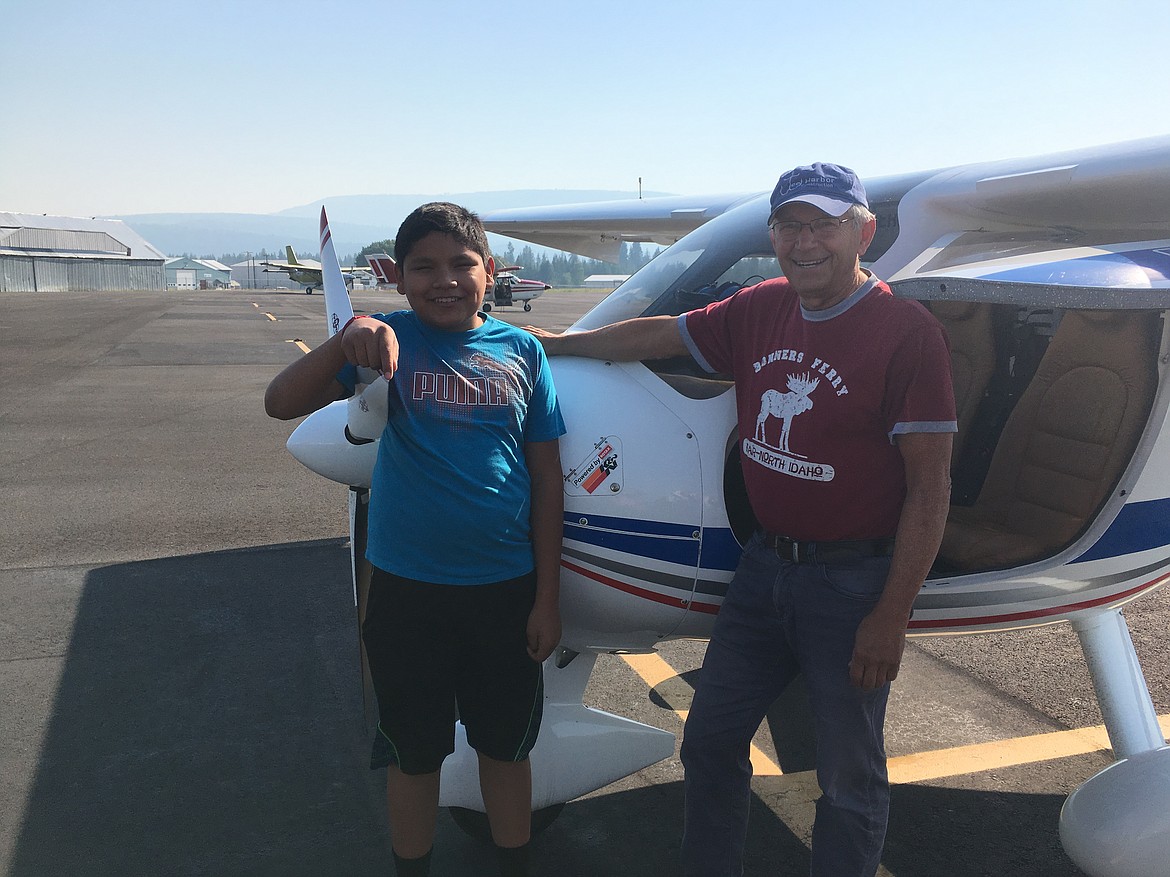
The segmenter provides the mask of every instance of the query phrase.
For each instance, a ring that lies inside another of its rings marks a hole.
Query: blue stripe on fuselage
[[[1163,546],[1170,545],[1170,499],[1160,499],[1126,504],[1121,510],[1117,517],[1098,541],[1083,554],[1076,558],[1072,563],[1092,561],[1134,553]]]
[[[594,515],[583,515],[565,512],[565,538],[635,556],[641,556],[696,567],[699,562],[700,541],[693,538],[696,527],[691,525]],[[734,570],[741,550],[730,530],[726,528],[709,528],[703,531],[703,568]]]
[[[642,556],[687,565],[698,565],[700,543],[691,537],[695,528],[688,525],[604,516],[565,513],[565,534],[567,538],[636,556]],[[1170,498],[1128,503],[1099,540],[1071,563],[1090,562],[1170,545]],[[709,570],[735,570],[742,549],[729,528],[709,528],[703,531],[702,550],[702,567]],[[580,522],[582,517],[588,521],[584,526]]]

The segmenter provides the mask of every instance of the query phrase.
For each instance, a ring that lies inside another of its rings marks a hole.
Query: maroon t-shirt
[[[783,277],[745,289],[727,299],[680,316],[680,328],[691,353],[707,371],[733,375],[736,387],[741,459],[750,503],[764,529],[803,541],[832,541],[891,537],[895,533],[905,492],[903,462],[893,437],[909,432],[955,432],[956,420],[948,345],[943,327],[919,303],[895,298],[885,284],[872,279],[847,299],[825,311],[805,311]]]

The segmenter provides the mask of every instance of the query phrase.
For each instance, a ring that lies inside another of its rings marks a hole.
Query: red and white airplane
[[[1170,579],[1170,187],[1170,137],[864,181],[879,225],[865,263],[900,295],[923,301],[948,328],[960,426],[953,463],[953,503],[939,559],[915,604],[911,634],[970,633],[1068,621],[1079,635],[1117,762],[1070,795],[1061,816],[1061,837],[1072,860],[1093,877],[1159,875],[1170,856],[1170,753],[1120,609]],[[647,652],[668,639],[708,637],[743,543],[755,526],[740,474],[740,456],[755,452],[756,437],[737,435],[733,384],[684,360],[618,364],[558,356],[551,363],[569,434],[563,437],[565,533],[562,561],[563,644],[546,665],[546,719],[532,759],[534,808],[551,809],[673,753],[671,734],[583,706],[581,697],[598,653]],[[667,199],[502,211],[483,216],[491,231],[604,259],[621,241],[676,241],[573,326],[583,330],[642,315],[681,314],[778,273],[767,233],[768,193]],[[385,390],[376,374],[364,376],[371,389],[310,415],[290,436],[288,448],[307,467],[350,488],[355,556],[361,556],[367,498]],[[459,728],[457,752],[443,766],[442,804],[482,811],[473,754]],[[334,329],[351,314],[340,271],[326,274],[326,301]],[[354,577],[360,594],[364,572],[358,560]]]
[[[522,279],[514,273],[523,270],[522,266],[512,266],[497,267],[493,289],[489,291],[490,301],[485,300],[484,311],[490,311],[493,304],[497,306],[509,306],[518,302],[523,304],[524,312],[532,311],[531,301],[538,297],[546,290],[551,288],[550,284],[539,280]]]

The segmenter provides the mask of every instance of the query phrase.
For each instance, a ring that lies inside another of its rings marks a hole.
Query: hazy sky
[[[1170,106],[1165,59],[1170,7],[1166,0],[921,2],[902,0],[785,0],[522,2],[471,0],[228,2],[224,0],[0,0],[0,211],[85,215],[155,212],[271,212],[329,196],[545,188],[638,189],[687,194],[767,189],[784,168],[819,160],[837,161],[869,176],[1017,156],[1170,133]]]

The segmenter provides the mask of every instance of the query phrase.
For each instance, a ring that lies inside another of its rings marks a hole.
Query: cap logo
[[[790,200],[805,200],[833,211],[839,206],[843,209],[852,204],[867,206],[865,191],[860,181],[850,169],[832,164],[818,163],[812,165],[797,167],[781,175],[772,194],[770,204],[773,213]]]
[[[848,191],[849,186],[845,185],[843,180],[823,175],[809,176],[802,176],[796,173],[791,172],[782,177],[779,194],[785,195],[794,189],[803,187],[820,188],[838,191]]]

